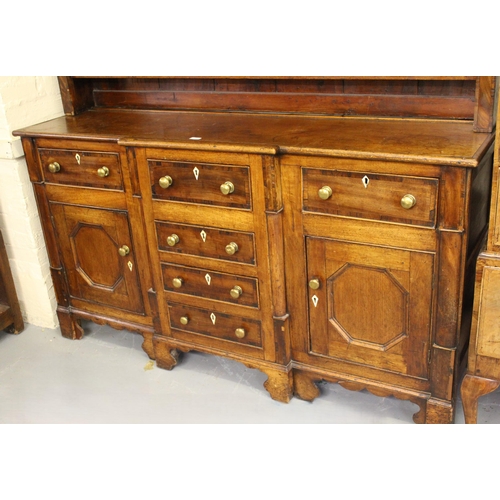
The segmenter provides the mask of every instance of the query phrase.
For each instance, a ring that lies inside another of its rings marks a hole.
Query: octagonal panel
[[[406,336],[408,320],[408,293],[390,272],[384,269],[347,264],[328,279],[329,295],[329,319],[331,323],[337,330],[349,343],[358,344],[380,350],[385,350],[393,346]]]
[[[76,269],[90,284],[113,289],[122,280],[122,274],[117,245],[111,237],[102,226],[85,224],[78,224],[71,237],[71,242],[76,265]]]

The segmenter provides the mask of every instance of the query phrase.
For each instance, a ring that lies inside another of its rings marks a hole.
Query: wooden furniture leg
[[[477,424],[477,414],[478,398],[482,396],[490,393],[497,389],[500,385],[500,380],[493,380],[469,374],[466,374],[461,385],[461,395],[464,411],[466,424]]]
[[[21,332],[24,328],[24,324],[18,300],[4,242],[1,231],[0,232],[0,330],[9,329],[9,332],[17,334]]]

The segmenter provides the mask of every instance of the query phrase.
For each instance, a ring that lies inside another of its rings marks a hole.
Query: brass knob
[[[329,199],[332,195],[332,189],[328,186],[323,186],[322,188],[318,190],[318,196],[321,198],[319,199],[325,200]]]
[[[314,278],[309,281],[309,287],[314,290],[315,290],[319,289],[320,285],[320,283],[319,279],[315,278]]]
[[[413,195],[409,194],[407,194],[402,197],[401,202],[401,206],[405,209],[411,209],[416,203],[416,199]]]
[[[180,241],[178,235],[174,234],[172,234],[167,238],[167,242],[169,246],[175,246]]]
[[[241,287],[237,285],[233,287],[230,292],[230,296],[235,299],[237,299],[242,295],[243,291]]]
[[[183,283],[183,279],[181,278],[174,278],[172,281],[174,287],[177,288],[181,288],[181,287]]]
[[[234,242],[232,242],[225,246],[226,253],[230,255],[234,255],[239,249],[238,245]]]
[[[169,176],[164,176],[159,179],[159,183],[160,187],[165,189],[169,187],[173,184],[173,179]]]
[[[243,328],[237,328],[235,331],[235,333],[236,337],[241,339],[245,337],[246,333],[245,329]]]
[[[189,322],[189,318],[186,316],[182,316],[180,319],[180,323],[183,325],[187,325]]]
[[[59,163],[55,162],[48,164],[48,169],[51,173],[55,173],[59,172],[61,168]]]
[[[130,253],[130,250],[128,246],[127,245],[123,245],[118,251],[120,256],[124,257]]]
[[[102,178],[109,176],[109,174],[110,172],[108,167],[104,166],[102,167],[100,167],[97,171],[97,175]]]
[[[233,183],[229,181],[227,181],[221,185],[220,188],[222,194],[227,195],[233,193],[235,188]]]

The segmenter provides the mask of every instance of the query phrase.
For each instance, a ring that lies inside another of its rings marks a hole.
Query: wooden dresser
[[[477,260],[475,292],[471,333],[467,371],[461,386],[461,394],[464,410],[466,423],[477,423],[477,414],[478,398],[492,392],[500,386],[500,184],[499,180],[500,158],[500,140],[499,131],[497,127],[494,160],[489,233],[483,249]]]
[[[494,140],[495,77],[288,78],[278,77],[252,78],[205,77],[201,78],[59,77],[66,116],[17,131],[22,140],[42,220],[57,297],[61,331],[67,338],[82,338],[81,318],[142,333],[144,350],[161,368],[173,369],[181,353],[196,350],[230,358],[267,373],[266,388],[273,398],[287,403],[293,395],[311,401],[319,395],[317,381],[337,382],[347,388],[410,400],[420,406],[415,422],[453,423],[457,385],[464,368],[470,327],[475,263],[487,230]]]

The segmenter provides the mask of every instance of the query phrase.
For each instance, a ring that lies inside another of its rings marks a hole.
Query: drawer
[[[123,190],[123,186],[122,175],[118,153],[111,153],[90,151],[59,149],[39,149],[39,153],[44,177],[45,181],[50,183],[101,188],[119,190]]]
[[[184,331],[235,342],[242,344],[258,347],[262,347],[261,330],[261,326],[259,321],[248,319],[238,316],[233,316],[212,311],[208,309],[202,309],[176,304],[170,304],[169,308],[170,322],[171,328]]]
[[[153,198],[164,200],[246,209],[251,209],[251,201],[249,167],[198,163],[148,160]]]
[[[431,178],[420,178],[404,176],[378,174],[302,168],[303,188],[303,207],[305,211],[360,218],[433,227],[436,222],[436,208],[438,188],[438,180]]]
[[[163,263],[162,266],[162,272],[164,287],[166,291],[195,296],[257,308],[259,307],[258,298],[258,282],[256,279],[243,277],[221,273],[216,273],[210,270],[198,269]]]
[[[195,226],[156,221],[156,227],[159,250],[169,252],[199,256],[249,264],[255,264],[254,234],[224,230],[211,227]]]

